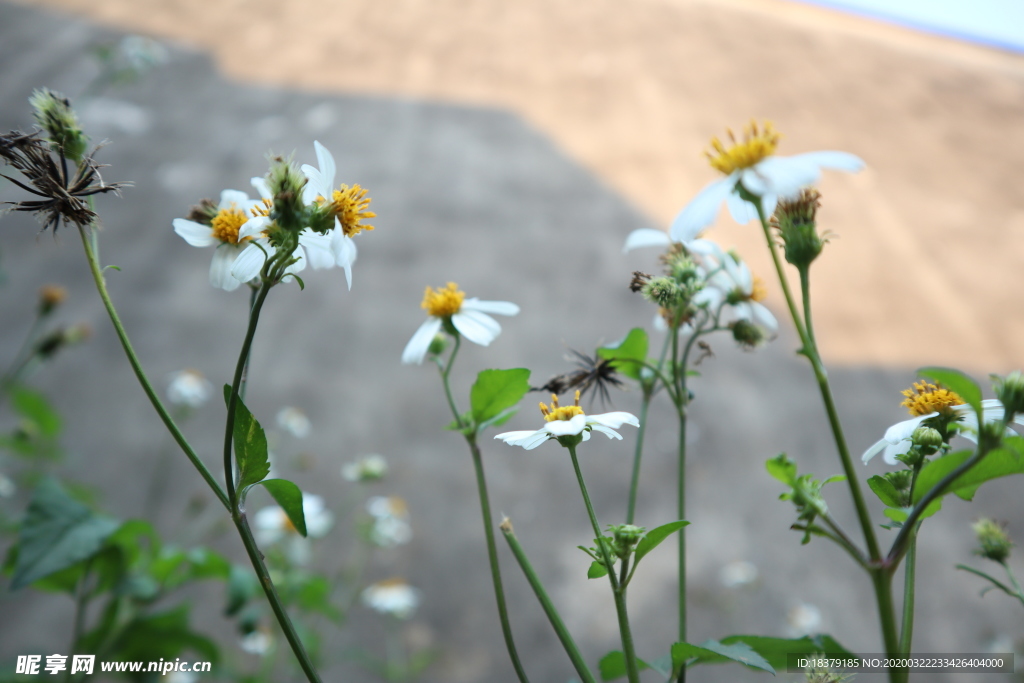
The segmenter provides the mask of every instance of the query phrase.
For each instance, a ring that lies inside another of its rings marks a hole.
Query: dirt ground
[[[634,228],[661,226],[715,174],[702,156],[710,137],[754,118],[771,120],[785,133],[782,154],[833,148],[859,153],[869,169],[854,176],[826,174],[822,226],[836,234],[815,270],[815,316],[851,447],[858,454],[905,414],[896,404],[920,364],[952,364],[982,376],[1024,366],[1017,279],[1024,256],[1024,138],[1017,133],[1024,109],[1024,58],[782,1],[586,0],[329,2],[68,0],[12,4],[0,1],[0,131],[27,126],[26,97],[41,84],[71,92],[96,71],[87,49],[131,31],[171,42],[170,63],[83,108],[91,132],[114,141],[102,151],[106,179],[135,181],[123,200],[101,199],[103,257],[123,270],[110,273],[112,294],[152,376],[196,366],[217,385],[228,379],[245,322],[244,293],[211,291],[206,278],[209,254],[186,246],[169,226],[199,199],[261,173],[266,149],[293,150],[311,164],[313,138],[334,150],[342,177],[370,188],[379,229],[363,235],[351,293],[338,271],[311,273],[305,290],[275,288],[254,347],[250,393],[253,413],[269,421],[282,405],[300,406],[313,422],[312,436],[293,447],[284,473],[340,511],[363,494],[339,478],[339,463],[376,451],[389,457],[393,474],[371,492],[402,495],[413,512],[413,543],[376,559],[370,576],[401,574],[423,590],[424,603],[409,633],[443,651],[422,679],[427,683],[513,681],[494,616],[470,462],[457,436],[441,428],[450,420],[432,368],[399,366],[401,349],[421,320],[422,287],[456,279],[472,297],[516,301],[523,310],[488,349],[466,345],[454,376],[460,399],[482,367],[532,367],[537,379],[565,370],[566,348],[588,350],[652,319],[625,287],[632,269],[656,269],[654,252],[621,255],[622,240]],[[693,641],[739,632],[783,635],[788,611],[805,601],[822,610],[821,628],[860,652],[878,651],[876,619],[869,582],[837,549],[816,541],[803,548],[762,462],[783,450],[823,478],[839,470],[810,372],[785,321],[778,340],[751,354],[718,340],[694,387],[688,508]],[[205,495],[195,473],[168,452],[159,424],[133,380],[89,280],[74,233],[38,237],[31,218],[16,214],[0,221],[1,266],[8,279],[0,303],[0,357],[9,358],[21,340],[26,313],[40,286],[57,279],[72,291],[61,320],[88,322],[96,336],[37,375],[66,417],[71,446],[66,472],[98,490],[112,515],[145,516],[169,533],[182,525],[182,500]],[[588,526],[571,468],[551,444],[529,453],[494,444],[484,448],[495,512],[508,514],[590,662],[616,646],[617,633],[605,586],[583,580]],[[974,505],[951,500],[921,536],[917,640],[921,652],[983,652],[1022,633],[1019,607],[987,595],[953,566],[973,559],[969,522],[984,513],[1022,526],[1019,480],[987,484]],[[0,597],[0,658],[66,643],[67,601],[21,592]],[[644,580],[629,587],[639,640],[653,659],[674,638],[673,552],[646,559]],[[512,618],[535,681],[566,681],[572,672],[526,585],[505,553]],[[674,519],[675,427],[669,410],[661,405],[653,412],[638,521],[649,527]],[[623,443],[594,439],[583,466],[602,521],[622,518],[632,436]],[[712,234],[770,275],[758,231],[723,218]],[[215,462],[223,416],[217,408],[198,413],[187,429],[203,456]],[[721,568],[739,559],[755,563],[761,578],[740,590],[722,585]],[[721,667],[695,671],[694,682],[764,680],[762,674]],[[345,558],[351,539],[339,524],[316,558],[326,564]],[[329,642],[377,648],[380,634],[370,626]],[[352,683],[375,680],[355,665],[339,664],[324,679]],[[844,490],[828,498],[838,518],[855,527]],[[223,635],[218,596],[205,605],[208,631]],[[529,429],[538,415],[526,406],[509,428]],[[217,536],[216,548],[241,558],[237,538]],[[617,409],[637,410],[635,392],[615,398]],[[783,321],[781,299],[770,291],[769,304]],[[939,683],[969,683],[965,677],[935,677]],[[876,459],[864,475],[886,470]]]

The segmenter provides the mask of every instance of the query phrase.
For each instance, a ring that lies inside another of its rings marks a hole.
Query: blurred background
[[[246,293],[215,290],[207,282],[210,252],[191,249],[170,228],[195,203],[264,173],[268,149],[314,165],[313,139],[334,152],[340,182],[361,184],[372,196],[376,230],[361,236],[351,292],[339,270],[309,272],[305,291],[283,286],[272,292],[253,351],[249,406],[268,425],[282,406],[298,407],[311,422],[308,437],[280,435],[278,467],[337,513],[335,529],[314,544],[312,563],[328,571],[349,561],[356,544],[351,521],[369,495],[399,495],[408,505],[413,536],[407,545],[375,553],[362,574],[366,583],[399,575],[421,591],[421,607],[400,628],[405,638],[437,653],[420,681],[513,681],[494,610],[471,464],[431,368],[399,365],[401,350],[422,320],[422,288],[456,281],[469,296],[515,302],[523,309],[489,348],[464,347],[452,379],[462,405],[478,369],[528,366],[535,386],[570,368],[568,349],[588,352],[650,322],[653,310],[627,289],[631,271],[657,269],[655,252],[620,249],[631,229],[663,226],[714,174],[702,156],[710,138],[755,119],[772,121],[784,135],[781,154],[834,148],[859,154],[869,167],[857,175],[825,174],[819,224],[835,235],[814,270],[817,333],[853,450],[858,454],[906,414],[898,404],[920,365],[954,365],[980,378],[1024,367],[1024,321],[1018,296],[1024,245],[1024,73],[1019,6],[988,6],[1002,32],[905,16],[772,0],[689,0],[468,2],[464,0],[149,2],[56,0],[0,5],[0,130],[31,128],[28,96],[43,85],[70,96],[92,138],[112,141],[99,154],[106,181],[132,180],[122,199],[100,197],[101,247],[112,295],[152,379],[193,367],[218,386],[229,380],[246,323]],[[840,551],[820,539],[801,547],[791,508],[762,464],[782,451],[822,478],[840,471],[808,364],[798,357],[759,231],[723,216],[709,236],[741,253],[769,286],[768,304],[783,323],[778,339],[750,354],[719,338],[695,385],[689,499],[692,642],[739,632],[783,636],[822,631],[860,653],[880,651],[870,582]],[[195,535],[230,558],[244,557],[236,536],[213,525],[215,502],[167,437],[134,380],[93,287],[75,231],[41,234],[30,216],[10,214],[0,230],[0,355],[7,364],[26,333],[39,288],[54,282],[70,292],[58,318],[91,327],[89,342],[62,354],[31,378],[63,414],[67,457],[59,469],[94,489],[105,510],[121,518],[144,517],[180,543]],[[527,452],[496,444],[483,446],[496,515],[507,514],[590,662],[618,646],[614,613],[604,582],[587,582],[589,526],[569,461],[554,445]],[[926,653],[1008,651],[1024,633],[1021,607],[997,595],[978,596],[980,581],[953,567],[973,561],[970,522],[982,515],[1005,519],[1019,536],[1024,509],[1017,479],[988,483],[971,505],[952,498],[921,532],[916,651]],[[71,607],[68,597],[21,590],[1,597],[0,659],[67,648]],[[629,591],[641,656],[657,659],[674,639],[674,552],[668,546],[651,555]],[[504,547],[501,553],[519,648],[535,681],[566,681],[573,671]],[[649,528],[674,519],[674,421],[666,403],[652,412],[637,522]],[[624,515],[633,433],[621,444],[595,440],[580,455],[602,523]],[[325,681],[379,681],[344,653],[381,650],[383,620],[357,605],[344,631],[324,626]],[[119,44],[129,34],[159,40],[155,66],[139,78],[84,92],[104,70],[95,47]],[[194,595],[198,629],[217,638],[240,667],[259,668],[259,656],[238,651],[217,590]],[[215,468],[223,411],[215,399],[190,417],[184,431]],[[357,485],[342,478],[340,466],[373,452],[386,456],[391,472],[379,483]],[[765,676],[733,666],[694,669],[693,681],[743,681]],[[857,526],[844,489],[835,487],[828,502],[851,530]],[[536,427],[532,395],[509,428]],[[639,391],[613,395],[615,409],[637,411]],[[16,490],[3,505],[23,510],[28,492]],[[0,201],[21,198],[4,180]],[[886,471],[877,458],[863,474]]]

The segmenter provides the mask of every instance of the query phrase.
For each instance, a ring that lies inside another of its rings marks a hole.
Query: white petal
[[[236,246],[228,244],[222,244],[215,250],[211,264],[209,277],[212,286],[228,291],[232,291],[238,288],[241,282],[232,275],[231,270],[239,251]]]
[[[314,146],[322,179],[328,191],[333,190],[336,174],[336,166],[334,158],[330,151],[318,141],[314,141]]]
[[[299,248],[293,253],[292,257],[298,259],[286,268],[285,273],[288,274],[294,274],[302,271],[306,268],[307,262],[305,254],[303,249]]]
[[[266,228],[271,222],[270,218],[266,216],[257,216],[248,220],[239,228],[238,239],[241,240],[248,237],[257,237],[261,235]]]
[[[520,311],[519,307],[513,303],[501,301],[483,301],[476,298],[466,299],[462,304],[461,310],[464,311],[468,310],[500,315],[511,316],[517,315]]]
[[[865,167],[865,162],[854,154],[840,151],[819,151],[796,155],[790,158],[798,158],[814,164],[820,168],[850,172],[857,172],[861,170]]]
[[[625,423],[639,428],[639,421],[637,417],[627,412],[619,411],[614,411],[609,413],[592,415],[587,416],[587,423],[591,425],[600,425],[616,429],[621,427]]]
[[[938,414],[937,411],[923,416],[918,416],[895,424],[887,429],[884,436],[885,440],[891,444],[896,444],[906,439],[910,438],[916,428],[925,420]]]
[[[451,317],[452,323],[462,336],[475,343],[486,347],[500,334],[501,328],[497,322],[487,314],[476,311],[463,309]]]
[[[743,225],[758,219],[757,209],[752,203],[742,198],[738,192],[732,192],[726,197],[726,202],[730,215],[736,223]]]
[[[912,442],[908,439],[895,444],[889,443],[886,447],[883,456],[884,461],[890,465],[895,465],[899,462],[895,456],[907,454],[912,446]]]
[[[300,235],[299,240],[300,245],[305,249],[306,256],[311,266],[315,269],[331,268],[335,265],[336,261],[334,254],[331,247],[332,237],[329,235],[322,235],[305,229]]]
[[[667,233],[663,231],[649,228],[642,228],[633,231],[629,234],[623,248],[624,253],[636,248],[656,246],[661,247],[670,245],[671,241]]]
[[[441,327],[442,323],[441,319],[434,317],[430,317],[419,327],[405,347],[402,354],[402,364],[421,364],[429,348],[431,342]]]
[[[750,168],[744,170],[741,181],[746,189],[757,196],[774,194],[784,197],[792,197],[804,187],[814,183],[820,178],[820,167],[805,155],[800,155],[795,157],[769,157]]]
[[[600,432],[607,435],[611,439],[615,439],[622,440],[623,437],[617,432],[609,427],[604,426],[599,424],[595,424],[590,427],[594,431]]]
[[[698,194],[676,217],[670,227],[669,234],[672,241],[685,244],[696,238],[702,230],[713,223],[722,203],[732,191],[738,178],[734,175],[730,175],[726,178],[712,183],[703,188]]]
[[[777,334],[778,330],[778,321],[768,308],[758,302],[749,302],[753,321],[769,332],[773,335]]]
[[[545,442],[550,438],[550,434],[542,429],[535,431],[515,431],[497,435],[495,438],[501,439],[510,445],[523,447],[526,450],[531,450],[536,448]]]
[[[584,413],[573,416],[570,420],[556,420],[546,423],[544,429],[549,433],[555,436],[578,435],[582,433],[587,425],[587,417]]]
[[[331,248],[334,254],[337,265],[343,268],[345,272],[348,289],[351,290],[352,282],[352,266],[356,260],[357,256],[357,249],[353,239],[345,235],[339,226],[332,232],[331,239]]]
[[[320,196],[329,197],[330,193],[329,187],[325,184],[322,176],[319,170],[309,164],[303,164],[301,169],[308,181],[303,189],[303,202],[308,205],[313,203]]]
[[[273,195],[264,177],[253,177],[250,181],[253,187],[257,190],[261,197],[268,199],[273,199]]]
[[[188,220],[178,218],[173,220],[173,225],[174,231],[186,241],[189,245],[197,247],[206,247],[218,243],[218,239],[214,237],[212,227]]]
[[[248,244],[237,257],[234,262],[231,269],[231,275],[241,282],[247,282],[259,276],[264,263],[267,257],[260,248],[254,244]]]
[[[244,209],[246,204],[251,204],[252,202],[246,193],[241,191],[229,189],[224,189],[221,194],[219,208],[226,209],[234,207]]]
[[[866,464],[878,453],[884,449],[888,444],[887,440],[884,438],[876,442],[863,453],[862,458],[863,463]]]

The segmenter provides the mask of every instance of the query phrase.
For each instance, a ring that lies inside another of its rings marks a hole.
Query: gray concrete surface
[[[228,381],[245,323],[246,294],[215,291],[206,282],[210,251],[188,247],[170,227],[192,204],[227,187],[247,189],[269,148],[312,164],[314,138],[335,152],[341,182],[358,182],[371,191],[378,230],[361,236],[352,292],[338,270],[308,274],[305,292],[286,286],[273,291],[254,349],[249,404],[265,422],[283,405],[298,405],[311,417],[313,434],[295,447],[308,455],[309,469],[287,471],[304,489],[323,495],[339,512],[363,496],[337,474],[341,462],[375,451],[388,457],[394,473],[372,492],[402,495],[412,511],[415,537],[410,545],[376,558],[368,577],[401,574],[424,592],[413,635],[442,651],[422,680],[433,682],[512,681],[493,607],[470,460],[459,438],[441,428],[449,421],[435,371],[399,365],[401,349],[421,321],[422,287],[454,280],[471,296],[517,302],[523,310],[489,349],[466,346],[453,376],[463,402],[477,369],[531,366],[538,381],[564,369],[567,348],[588,350],[649,322],[652,311],[626,289],[632,269],[655,269],[654,253],[620,254],[624,236],[649,221],[524,122],[509,112],[352,94],[293,91],[225,81],[202,55],[172,47],[170,62],[138,83],[112,90],[80,108],[93,137],[112,141],[100,154],[106,179],[134,181],[122,199],[100,198],[102,259],[123,269],[109,274],[109,285],[138,351],[154,379],[185,366],[200,369],[216,385]],[[734,633],[785,634],[785,613],[800,601],[816,604],[824,614],[821,629],[863,653],[880,650],[869,583],[839,550],[820,540],[801,548],[789,504],[776,501],[780,487],[764,473],[763,460],[785,450],[807,470],[827,476],[840,471],[809,372],[787,327],[778,340],[756,353],[738,352],[723,338],[697,380],[689,492],[692,641]],[[39,286],[56,281],[72,293],[60,319],[87,322],[96,332],[90,343],[65,354],[35,378],[65,413],[69,457],[64,472],[97,488],[108,511],[123,517],[144,515],[154,471],[164,485],[153,520],[169,534],[180,529],[186,500],[209,495],[182,457],[156,470],[169,441],[133,379],[88,275],[76,233],[41,234],[26,216],[8,215],[0,223],[0,264],[6,277],[0,300],[0,359],[14,354]],[[531,452],[488,443],[485,450],[495,514],[507,513],[590,661],[618,645],[613,608],[604,582],[586,582],[587,558],[575,548],[592,535],[568,459],[552,444]],[[969,521],[983,513],[1016,522],[1023,517],[1018,480],[987,485],[972,506],[955,500],[922,531],[916,643],[918,652],[984,651],[994,639],[1023,632],[1021,609],[996,595],[978,598],[979,583],[952,568],[972,559]],[[30,127],[27,98],[34,87],[47,86],[73,96],[96,71],[86,49],[116,35],[98,26],[0,3],[0,130]],[[914,379],[912,370],[838,366],[831,373],[853,449],[859,452],[902,416],[897,393]],[[24,592],[1,597],[0,660],[33,649],[60,651],[68,639],[71,606],[66,599]],[[650,556],[630,591],[641,656],[657,658],[674,639],[673,552],[669,545]],[[533,681],[566,681],[573,673],[509,554],[502,552],[514,627]],[[674,518],[674,425],[665,405],[653,411],[638,522],[651,527]],[[601,522],[624,515],[633,433],[622,444],[596,440],[581,454]],[[345,632],[325,634],[328,651],[341,652],[355,644],[378,650],[379,621],[359,609]],[[215,402],[186,426],[199,451],[216,468],[221,410]],[[717,576],[722,565],[741,558],[756,563],[762,579],[744,590],[723,588]],[[352,547],[344,518],[335,533],[320,543],[318,561],[334,567]],[[722,667],[694,671],[693,681],[763,681],[763,674]],[[374,680],[349,662],[327,667],[324,680],[352,682]],[[199,609],[205,631],[231,643],[228,626],[209,604]],[[856,526],[843,489],[836,485],[829,502],[851,530]],[[531,428],[538,420],[529,398],[510,428]],[[242,558],[237,540],[225,532],[213,542],[223,553]],[[615,397],[616,409],[637,410],[636,392]],[[4,184],[0,200],[18,197]]]

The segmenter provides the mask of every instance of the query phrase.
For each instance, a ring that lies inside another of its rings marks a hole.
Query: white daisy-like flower
[[[412,617],[420,601],[420,592],[399,578],[394,578],[375,583],[364,589],[361,595],[364,605],[382,614],[405,620]]]
[[[372,454],[355,461],[345,463],[341,468],[341,473],[344,479],[351,482],[362,481],[370,481],[380,479],[384,477],[388,470],[388,466],[386,461],[383,456],[376,454]]]
[[[216,246],[210,269],[210,281],[213,286],[229,291],[237,289],[243,281],[232,275],[232,269],[247,240],[246,235],[240,235],[240,229],[251,219],[250,210],[259,204],[258,200],[250,199],[246,193],[235,190],[223,190],[216,214],[212,216],[208,225],[191,220],[179,218],[173,220],[174,229],[190,246],[201,247]]]
[[[759,577],[759,571],[756,565],[748,561],[741,560],[728,563],[722,567],[719,572],[719,579],[723,586],[730,588],[735,588],[745,586],[754,583]]]
[[[977,416],[973,408],[956,393],[927,382],[922,381],[914,383],[913,388],[902,392],[906,399],[900,405],[908,409],[913,418],[895,424],[889,427],[882,438],[866,450],[861,458],[866,465],[878,452],[882,452],[886,464],[894,465],[898,463],[897,456],[906,454],[912,446],[911,438],[915,430],[927,420],[944,415],[961,425],[959,435],[976,442],[979,427]],[[981,402],[983,422],[987,424],[1002,419],[1005,411],[1001,402],[996,399],[986,399]],[[1024,425],[1024,415],[1013,417],[1015,423]]]
[[[311,430],[311,424],[305,413],[297,407],[288,406],[280,409],[276,416],[276,420],[278,427],[292,435],[294,437],[300,439],[307,437]]]
[[[743,139],[739,140],[729,131],[729,146],[724,145],[717,137],[711,140],[712,151],[707,153],[711,166],[724,174],[724,178],[708,185],[680,212],[671,225],[669,232],[672,242],[687,243],[713,223],[724,201],[736,223],[744,224],[758,218],[756,207],[740,196],[739,187],[760,199],[765,216],[771,216],[779,199],[796,199],[803,188],[816,182],[825,168],[855,173],[864,167],[864,162],[854,154],[838,151],[817,151],[786,157],[774,156],[780,137],[769,122],[760,128],[754,121],[745,129]]]
[[[242,637],[239,642],[239,645],[242,650],[248,653],[262,656],[270,650],[273,644],[273,637],[269,632],[259,629]]]
[[[775,317],[762,303],[767,293],[763,283],[752,274],[747,264],[730,253],[719,251],[715,259],[721,265],[711,273],[707,280],[707,285],[695,296],[695,302],[699,304],[707,303],[710,310],[717,310],[719,306],[726,305],[725,311],[732,319],[747,320],[756,324],[773,335],[778,332],[778,323]]]
[[[541,429],[534,431],[515,431],[499,434],[494,437],[502,440],[509,445],[520,446],[527,450],[536,448],[549,439],[556,439],[562,436],[582,436],[583,441],[589,440],[591,431],[597,431],[606,435],[611,439],[623,439],[616,430],[625,424],[639,427],[638,418],[630,413],[618,411],[588,416],[579,405],[580,393],[577,389],[573,406],[559,406],[557,396],[553,394],[551,407],[540,403],[540,410],[546,422]]]
[[[409,514],[407,505],[403,498],[395,496],[376,496],[370,498],[366,504],[366,510],[373,518],[373,524],[369,532],[369,539],[375,546],[389,548],[408,543],[412,537],[412,529],[409,523]]]
[[[168,375],[167,379],[168,383],[167,392],[168,399],[172,404],[193,409],[201,408],[212,396],[213,386],[198,370],[186,369]]]
[[[325,507],[323,498],[314,494],[303,493],[303,512],[306,524],[307,538],[302,537],[284,510],[278,506],[270,506],[257,511],[253,517],[253,530],[257,541],[262,545],[285,543],[285,553],[294,564],[307,564],[310,554],[309,539],[325,536],[333,526],[334,514]]]
[[[456,331],[470,341],[483,346],[489,345],[500,333],[501,327],[489,314],[512,316],[518,314],[520,308],[513,303],[500,301],[482,301],[476,298],[465,299],[465,295],[454,282],[449,282],[446,288],[434,289],[427,286],[421,307],[427,311],[429,317],[418,329],[405,347],[401,361],[406,364],[421,364],[429,349],[432,341],[446,322],[450,322]]]
[[[822,614],[819,608],[813,604],[801,602],[789,610],[786,618],[788,634],[793,637],[800,637],[816,634],[822,627]]]
[[[352,268],[357,256],[357,249],[353,238],[364,230],[373,230],[374,226],[363,224],[362,220],[375,217],[375,213],[367,210],[371,199],[366,198],[366,191],[357,184],[350,186],[343,184],[335,188],[336,165],[333,155],[319,142],[315,140],[314,145],[319,168],[306,164],[300,168],[309,180],[303,191],[303,201],[307,204],[316,204],[327,207],[334,216],[335,228],[330,234],[329,246],[338,266],[344,269],[349,290],[352,282]]]

